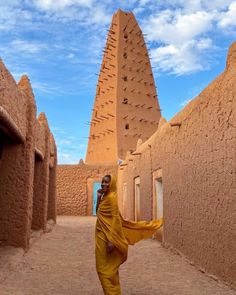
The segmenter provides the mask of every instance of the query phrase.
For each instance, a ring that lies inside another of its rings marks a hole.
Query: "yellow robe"
[[[155,232],[158,229],[163,225],[163,219],[150,222],[141,221],[137,222],[128,221],[123,219],[119,212],[116,191],[116,181],[114,177],[112,177],[110,185],[110,190],[109,192],[100,203],[97,214],[97,219],[95,233],[95,238],[96,246],[95,250],[96,260],[96,269],[105,295],[120,295],[121,293],[119,278],[119,266],[127,259],[128,249],[128,245],[132,245],[140,240],[151,237]],[[112,253],[108,254],[106,250],[106,245],[108,241],[112,242],[116,249]]]

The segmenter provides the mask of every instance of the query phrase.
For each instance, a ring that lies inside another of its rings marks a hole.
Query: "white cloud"
[[[166,10],[153,16],[145,22],[144,26],[144,30],[148,35],[148,39],[152,41],[160,41],[166,43],[183,44],[183,42],[187,42],[192,39],[210,30],[212,26],[211,23],[213,16],[207,12],[201,11],[191,14],[183,14],[179,11]]]
[[[143,32],[147,34],[147,40],[151,42],[151,52],[154,64],[158,69],[164,72],[180,75],[187,74],[203,70],[209,69],[212,61],[214,58],[214,53],[217,47],[214,43],[215,36],[235,31],[232,30],[236,24],[236,0],[218,0],[214,1],[200,0],[160,0],[154,7],[154,1],[150,0],[140,0],[139,4],[141,8],[143,4],[147,7],[151,6],[149,17],[143,20],[142,25]]]
[[[23,57],[22,53],[46,60],[49,55],[38,54],[45,50],[53,51],[71,65],[89,63],[97,61],[105,42],[105,26],[110,23],[112,14],[118,6],[126,10],[134,10],[142,21],[141,25],[144,33],[148,34],[147,39],[151,42],[150,46],[154,63],[161,71],[173,73],[178,75],[190,73],[208,68],[206,52],[214,51],[214,37],[217,29],[227,32],[228,27],[236,25],[236,0],[217,0],[213,1],[201,0],[127,0],[119,0],[115,2],[111,0],[29,0],[13,0],[4,2],[0,0],[0,31],[12,30],[19,39],[11,41],[11,54],[13,54],[12,47]],[[19,34],[21,25],[27,31],[45,32],[45,42],[52,42],[46,46],[39,42],[27,41]],[[76,43],[76,51],[70,48],[72,43]],[[85,49],[84,43],[89,44],[88,49]],[[56,46],[66,47],[65,51]],[[75,31],[80,33],[76,36]]]
[[[47,49],[47,45],[39,43],[23,40],[17,39],[15,40],[13,40],[10,45],[15,51],[19,51],[30,54],[34,54],[46,49]]]
[[[182,12],[187,13],[192,13],[198,11],[212,11],[216,10],[220,11],[226,9],[229,5],[235,1],[236,0],[216,0],[212,1],[206,0],[187,0],[189,1],[183,0],[160,0],[157,2],[161,5],[163,5],[171,7],[171,9],[180,9]],[[148,1],[154,3],[154,0],[150,0]]]
[[[128,8],[130,8],[134,6],[137,2],[137,0],[121,0],[117,1],[119,3],[119,7],[123,9]]]
[[[211,22],[214,16],[204,11],[188,14],[183,14],[179,11],[174,11],[166,10],[151,17],[150,22],[145,21],[144,30],[148,35],[147,38],[151,41],[156,41],[160,44],[158,48],[155,48],[150,51],[154,63],[162,72],[170,72],[178,75],[187,74],[202,70],[208,68],[208,65],[201,60],[201,54],[213,46],[211,38],[205,38],[201,37],[210,30],[212,26]]]
[[[209,38],[202,38],[204,39],[200,39],[196,45],[199,50],[203,50],[208,49],[213,47],[213,44],[211,39]]]
[[[93,0],[54,0],[34,0],[36,6],[43,10],[54,10],[54,11],[58,10],[62,10],[73,5],[76,5],[84,7],[91,7],[93,2]]]
[[[202,0],[202,6],[207,9],[209,10],[213,10],[224,11],[228,6],[234,2],[236,1],[234,0],[216,0],[212,1],[206,0]]]
[[[174,9],[178,8],[182,10],[182,11],[186,13],[190,13],[201,10],[201,0],[187,0],[189,1],[181,0],[164,0],[160,2],[167,4]]]
[[[137,16],[139,14],[143,13],[145,11],[145,7],[138,7],[133,9],[133,13]]]
[[[232,3],[231,3],[226,12],[222,12],[219,16],[219,24],[218,22],[219,27],[224,28],[226,28],[230,26],[236,26],[236,1]]]
[[[20,27],[31,21],[32,17],[31,12],[28,11],[23,9],[20,5],[20,0],[13,0],[11,1],[0,1],[0,32],[3,31],[9,31],[13,29],[17,26]]]
[[[87,25],[91,26],[95,24],[100,25],[108,24],[111,20],[111,16],[108,7],[109,7],[108,3],[104,3],[100,1],[90,0],[56,0],[58,1],[50,0],[34,0],[33,2],[36,8],[45,12],[48,19],[52,19],[56,22],[65,22],[63,23],[74,21],[81,25]]]
[[[149,0],[139,0],[139,5],[144,6],[148,4],[148,3],[152,1]]]
[[[31,81],[32,88],[35,93],[36,91],[36,90],[42,94],[40,95],[46,96],[47,94],[47,99],[48,99],[52,100],[55,99],[55,94],[56,92],[58,96],[61,95],[65,95],[65,93],[63,89],[62,89],[60,85],[56,85],[56,87],[53,83],[53,81],[50,83],[39,81],[35,81],[33,78]],[[31,77],[31,75],[27,75],[30,77]]]
[[[100,24],[107,24],[111,22],[111,17],[113,16],[109,14],[103,7],[98,7],[98,6],[91,9],[90,14],[88,21],[91,23]]]
[[[189,40],[191,41],[186,42],[182,45],[177,46],[172,44],[170,45],[164,46],[154,49],[150,51],[154,65],[162,72],[169,72],[178,75],[188,74],[205,69],[207,69],[209,65],[206,62],[204,65],[199,56],[202,51],[208,49],[211,45],[211,40],[202,39],[198,41],[194,40]]]

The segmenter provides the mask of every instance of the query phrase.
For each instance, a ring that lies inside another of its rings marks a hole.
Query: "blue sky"
[[[110,24],[113,13],[120,8],[127,11],[133,11],[145,36],[148,46],[163,116],[168,120],[182,109],[186,103],[197,95],[224,69],[227,50],[231,43],[236,40],[236,1],[222,0],[209,1],[201,0],[131,0],[125,1],[95,0],[0,0],[0,55],[17,82],[22,74],[27,74],[31,81],[37,103],[38,113],[44,111],[47,116],[51,129],[54,134],[58,148],[59,163],[78,163],[80,159],[85,157],[89,128],[86,122],[90,121],[97,80],[97,76],[102,58],[102,49],[105,44],[107,30]]]

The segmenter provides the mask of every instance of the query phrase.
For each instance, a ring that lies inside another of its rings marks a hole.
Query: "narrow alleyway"
[[[95,218],[91,217],[58,217],[58,224],[51,232],[36,239],[28,253],[22,259],[22,253],[18,253],[10,264],[7,266],[10,270],[6,268],[2,269],[1,264],[4,260],[3,253],[0,253],[0,295],[81,295],[85,294],[92,295],[103,295],[102,290],[96,274],[94,252],[94,232]],[[121,267],[120,274],[123,295],[226,295],[235,295],[236,292],[217,282],[198,271],[179,256],[172,253],[168,250],[162,248],[160,244],[154,240],[145,240],[130,248],[128,261]]]

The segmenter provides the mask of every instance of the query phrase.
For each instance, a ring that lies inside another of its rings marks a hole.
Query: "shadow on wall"
[[[8,245],[28,249],[31,235],[31,229],[46,230],[47,220],[52,219],[56,223],[56,190],[55,183],[57,159],[57,154],[55,142],[49,128],[45,114],[40,114],[38,119],[36,119],[36,106],[33,92],[29,80],[27,76],[23,76],[17,84],[0,59],[0,70],[1,74],[0,79],[0,245],[4,246]]]

